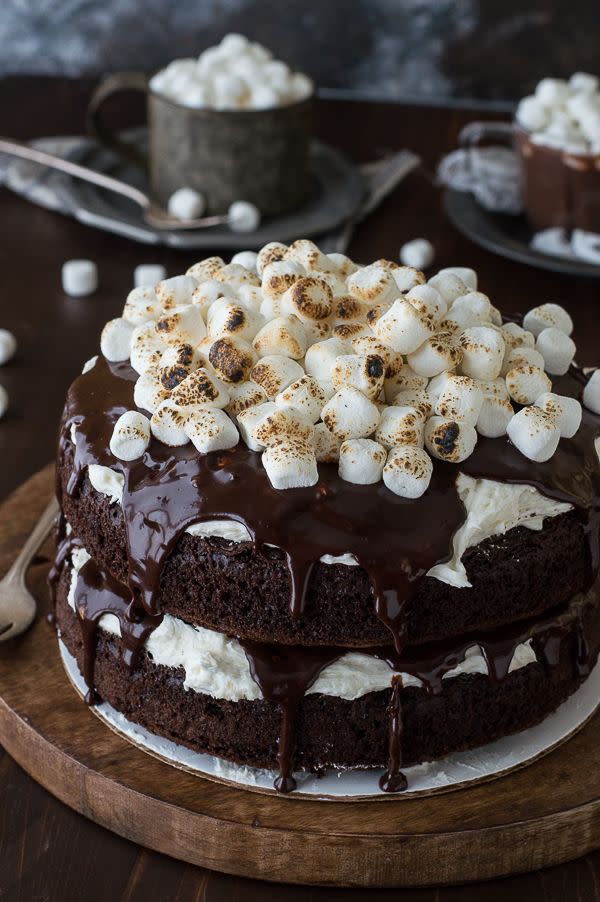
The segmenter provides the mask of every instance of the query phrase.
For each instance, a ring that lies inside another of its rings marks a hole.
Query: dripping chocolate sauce
[[[600,419],[585,409],[581,428],[572,440],[562,440],[554,457],[542,465],[524,458],[508,440],[480,438],[472,455],[458,466],[436,461],[429,490],[417,501],[397,497],[382,484],[363,486],[341,481],[334,465],[320,465],[320,482],[314,487],[281,491],[272,488],[258,454],[240,445],[230,451],[199,455],[191,445],[171,449],[154,440],[142,458],[129,464],[115,459],[108,448],[114,425],[121,413],[134,408],[133,391],[137,373],[126,363],[110,363],[100,356],[95,366],[75,381],[69,391],[60,438],[62,445],[70,440],[71,425],[76,427],[74,469],[66,491],[75,493],[89,464],[100,464],[122,473],[124,480],[122,504],[126,531],[129,574],[126,618],[142,623],[159,622],[158,588],[164,562],[189,524],[211,519],[232,519],[245,525],[257,550],[268,544],[282,548],[290,571],[290,608],[296,619],[303,615],[312,568],[323,554],[353,554],[368,574],[373,585],[375,613],[388,628],[396,654],[401,654],[405,643],[405,609],[430,567],[451,559],[453,536],[465,519],[465,510],[454,484],[459,470],[472,477],[532,485],[548,497],[574,505],[586,531],[590,550],[590,586],[598,570],[598,529],[600,518],[600,478],[594,440],[600,429]],[[290,782],[289,750],[293,745],[293,718],[283,712],[281,788]],[[555,392],[580,398],[582,375],[575,368],[554,382]],[[268,666],[255,663],[254,678],[266,687]]]

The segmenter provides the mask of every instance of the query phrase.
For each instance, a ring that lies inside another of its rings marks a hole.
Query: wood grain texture
[[[0,740],[25,770],[62,801],[94,821],[131,840],[189,862],[220,871],[274,881],[349,886],[409,886],[460,882],[470,878],[481,879],[548,866],[582,855],[600,844],[600,714],[593,718],[572,740],[539,761],[499,780],[430,798],[334,803],[259,795],[182,772],[149,756],[110,731],[87,710],[69,684],[60,662],[55,635],[41,615],[32,629],[19,640],[0,649]],[[48,467],[23,485],[0,509],[0,566],[5,569],[53,489],[52,467]],[[43,614],[49,607],[43,579],[48,566],[42,554],[30,577]]]

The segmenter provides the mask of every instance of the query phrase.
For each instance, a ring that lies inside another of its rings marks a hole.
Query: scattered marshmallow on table
[[[418,270],[423,270],[429,267],[433,262],[435,254],[433,246],[427,239],[422,238],[418,238],[405,243],[400,249],[399,255],[401,262],[405,265],[413,267]]]
[[[17,348],[17,342],[15,336],[8,330],[4,329],[0,329],[0,366],[5,365],[14,355]]]
[[[115,424],[110,441],[110,450],[119,460],[130,461],[140,458],[148,447],[150,440],[150,422],[147,417],[138,411],[131,410],[121,415]]]
[[[355,484],[366,485],[381,481],[383,469],[387,458],[387,450],[375,440],[364,439],[350,439],[343,442],[339,450],[339,463],[338,470],[340,477],[344,480]]]
[[[160,264],[140,264],[134,270],[134,287],[149,287],[153,288],[159,282],[166,279],[167,275],[165,267]]]
[[[98,272],[96,264],[92,260],[79,259],[66,261],[63,265],[61,271],[62,285],[63,291],[67,294],[74,297],[82,297],[87,296],[95,292],[98,286]]]

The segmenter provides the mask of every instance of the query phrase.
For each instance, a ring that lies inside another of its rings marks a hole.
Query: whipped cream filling
[[[162,623],[148,638],[144,647],[156,664],[184,669],[184,688],[228,701],[255,700],[262,698],[261,691],[252,678],[246,656],[239,642],[219,632],[188,624],[178,618],[165,614]],[[342,658],[325,667],[307,694],[321,694],[352,700],[371,692],[384,690],[390,686],[394,673],[386,662],[356,651],[349,651]],[[443,680],[462,674],[488,674],[487,666],[479,646],[475,644],[467,650],[464,662],[444,675]],[[71,553],[72,569],[71,582],[68,595],[68,604],[75,612],[75,593],[78,570],[91,558],[85,549],[76,548]],[[512,672],[537,661],[530,639],[516,647],[509,669]],[[104,614],[99,621],[100,628],[109,634],[120,636],[120,622],[113,614]],[[403,686],[421,686],[422,682],[411,675],[402,673]]]
[[[526,485],[513,485],[485,479],[476,479],[460,473],[457,479],[457,490],[467,512],[466,520],[454,536],[452,558],[446,563],[437,564],[428,571],[428,575],[455,587],[465,588],[470,586],[462,560],[465,551],[488,538],[505,533],[516,526],[524,526],[532,530],[542,530],[544,518],[556,516],[571,509],[572,505],[553,500],[541,494],[536,488]],[[192,524],[185,531],[193,536],[212,537],[216,536],[235,542],[251,541],[251,537],[244,524],[231,520],[212,520]],[[98,465],[89,465],[88,472],[90,482],[95,489],[109,498],[111,503],[121,503],[123,487],[123,476],[110,468]],[[356,558],[350,552],[338,556],[326,554],[319,559],[326,564],[358,565]]]

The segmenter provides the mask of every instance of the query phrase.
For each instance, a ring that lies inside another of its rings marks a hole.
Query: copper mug
[[[147,169],[152,197],[165,209],[173,192],[182,187],[191,187],[205,196],[209,213],[224,213],[235,200],[249,201],[257,206],[263,215],[276,215],[300,206],[310,191],[309,153],[313,96],[285,106],[256,110],[220,110],[186,107],[151,89],[148,75],[132,72],[115,74],[103,81],[92,96],[87,113],[88,130],[104,145],[129,160]],[[100,113],[105,99],[117,92],[137,90],[146,94],[148,126],[148,158],[111,130]]]
[[[471,123],[461,134],[462,141],[472,147],[486,140],[494,140],[509,144],[516,151],[519,161],[523,208],[532,227],[537,231],[559,226],[567,230],[580,229],[591,232],[600,232],[600,156],[593,154],[576,154],[534,142],[530,133],[514,121],[510,123],[495,123],[481,122]]]

